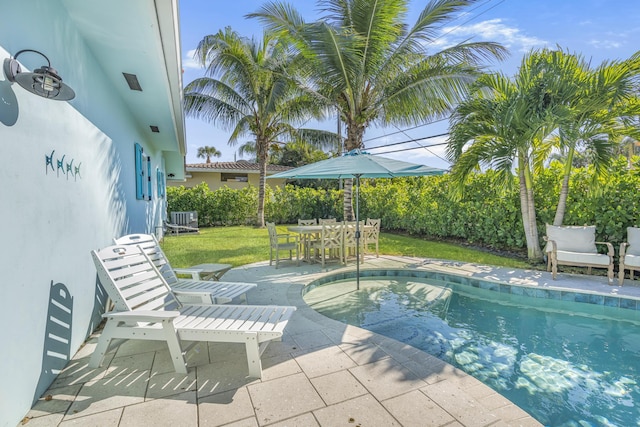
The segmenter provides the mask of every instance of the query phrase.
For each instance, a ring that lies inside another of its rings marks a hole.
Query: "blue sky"
[[[480,0],[442,30],[442,36],[436,41],[436,45],[446,46],[464,39],[500,42],[511,51],[509,59],[490,66],[509,75],[515,73],[524,53],[534,48],[559,46],[564,49],[579,53],[596,65],[605,60],[626,59],[640,48],[640,0]],[[214,33],[229,25],[242,35],[261,37],[262,29],[259,21],[243,18],[247,13],[255,12],[264,0],[180,0],[180,19],[184,85],[203,75],[203,71],[192,60],[193,50],[204,36]],[[447,132],[447,122],[441,122],[401,132],[397,129],[370,127],[364,137],[366,150],[372,153],[383,153],[389,157],[445,168],[450,166],[444,159],[443,147],[422,148],[429,145],[445,142],[446,136],[385,148],[374,147]],[[187,163],[204,162],[196,157],[198,147],[207,145],[216,147],[222,154],[218,161],[233,161],[237,147],[228,145],[228,133],[212,124],[187,117]],[[297,0],[292,2],[306,20],[313,20],[316,15],[316,0]],[[412,24],[427,0],[410,0],[407,23]],[[335,131],[335,119],[317,126]]]

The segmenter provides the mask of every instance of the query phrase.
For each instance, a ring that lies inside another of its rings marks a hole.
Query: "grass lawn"
[[[262,229],[244,226],[200,228],[200,234],[167,235],[161,245],[172,265],[176,268],[211,262],[231,264],[235,267],[242,265],[269,259],[269,246],[267,228]],[[454,244],[430,241],[418,238],[382,232],[380,236],[379,247],[380,254],[435,258],[517,268],[533,268],[527,261],[497,255]],[[286,233],[286,225],[278,225],[278,233]]]

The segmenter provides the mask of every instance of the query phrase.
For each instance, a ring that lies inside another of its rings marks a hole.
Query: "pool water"
[[[356,292],[355,279],[347,279],[311,288],[304,296],[305,301],[314,309],[326,316],[345,323],[361,327],[412,345],[461,369],[493,388],[547,426],[640,426],[640,382],[640,321],[637,311],[570,302],[501,294],[482,289],[424,278],[368,277],[360,280],[360,290]]]

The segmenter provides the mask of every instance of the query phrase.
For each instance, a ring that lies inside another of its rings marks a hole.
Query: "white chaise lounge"
[[[171,266],[154,235],[144,234],[131,234],[114,239],[115,244],[120,245],[139,245],[154,263],[164,277],[167,283],[173,290],[180,291],[195,291],[187,295],[182,295],[178,298],[184,303],[194,304],[198,303],[207,304],[222,304],[231,302],[235,298],[241,296],[246,300],[246,293],[258,285],[254,283],[217,281],[207,281],[187,279],[181,279],[177,277],[176,272]],[[199,290],[201,293],[194,293]]]
[[[590,275],[592,267],[603,268],[607,268],[608,283],[613,284],[614,273],[613,269],[614,265],[613,259],[614,253],[613,244],[606,242],[596,242],[595,239],[596,226],[555,226],[546,224],[546,235],[544,238],[547,243],[545,250],[548,258],[547,265],[547,271],[552,271],[552,275],[554,280],[556,279],[558,265],[587,267]],[[607,254],[600,254],[597,250],[596,244],[606,245],[608,249]]]
[[[621,242],[619,253],[619,285],[622,286],[624,281],[625,270],[629,270],[630,279],[633,280],[635,271],[640,271],[640,228],[634,227],[627,227],[627,241],[622,243]]]
[[[231,305],[214,305],[206,306],[182,305],[175,296],[162,275],[150,259],[138,245],[115,245],[91,252],[100,281],[114,304],[114,310],[103,315],[107,320],[89,364],[93,369],[100,366],[114,339],[166,340],[176,373],[187,373],[182,344],[186,341],[195,342],[219,342],[244,343],[246,348],[249,376],[261,378],[262,372],[260,356],[270,341],[280,340],[287,324],[296,307],[280,306]]]

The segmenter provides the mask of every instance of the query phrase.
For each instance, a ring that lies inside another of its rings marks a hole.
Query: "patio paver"
[[[250,304],[296,305],[298,309],[288,326],[282,341],[272,343],[263,355],[263,379],[247,378],[246,355],[242,345],[226,343],[198,344],[187,353],[189,373],[182,376],[173,372],[164,343],[129,341],[107,355],[102,369],[89,369],[87,363],[99,333],[91,337],[27,415],[29,426],[59,426],[82,425],[103,426],[162,425],[250,427],[263,426],[401,426],[428,425],[471,426],[501,425],[540,426],[527,413],[479,381],[450,365],[413,347],[356,327],[342,324],[320,315],[305,304],[301,293],[305,284],[329,272],[355,269],[355,265],[344,268],[334,264],[322,271],[318,265],[283,265],[277,270],[264,262],[231,269],[224,280],[258,282],[258,287],[247,294]],[[605,277],[561,274],[555,282],[547,272],[520,270],[408,257],[368,256],[362,268],[419,268],[525,285],[539,289],[582,289],[613,297],[626,296],[640,299],[640,286],[607,286]]]

